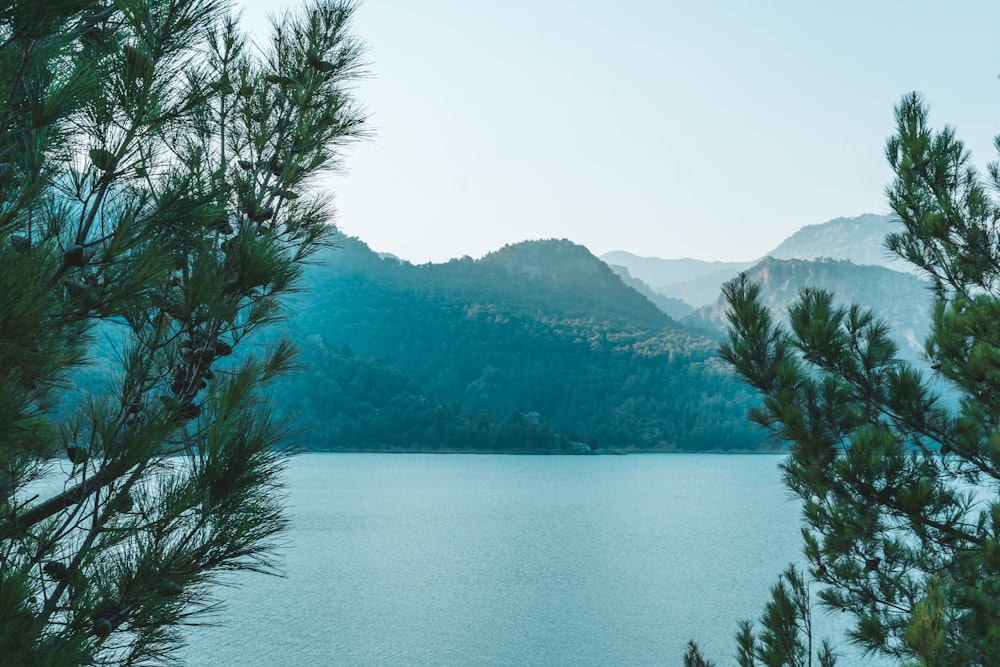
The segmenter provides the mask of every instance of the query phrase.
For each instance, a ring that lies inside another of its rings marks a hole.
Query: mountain
[[[477,267],[469,276],[478,278],[475,295],[515,312],[556,315],[562,318],[598,318],[624,325],[637,325],[648,327],[677,326],[675,322],[633,289],[627,287],[605,262],[598,259],[583,246],[563,240],[528,241],[510,245],[487,255],[473,265]],[[441,270],[445,271],[453,264],[449,263]]]
[[[627,267],[616,265],[609,265],[612,271],[617,274],[623,283],[645,297],[662,311],[672,318],[679,319],[693,310],[692,306],[680,299],[671,298],[653,290],[649,285],[642,280],[632,276]]]
[[[679,328],[678,324],[633,289],[627,287],[613,271],[584,247],[566,240],[527,241],[506,246],[477,260],[466,257],[439,264],[414,265],[394,257],[383,258],[358,239],[346,238],[341,246],[321,253],[305,276],[306,290],[312,294],[308,300],[297,302],[297,306],[310,312],[331,301],[328,289],[347,280],[363,278],[370,281],[372,289],[380,288],[393,292],[400,301],[403,296],[450,306],[459,303],[472,308],[488,308],[509,316],[588,320],[595,319],[621,326],[639,326],[655,329],[663,327]]]
[[[676,259],[668,259],[638,256],[625,251],[611,251],[600,256],[601,260],[609,264],[626,267],[631,275],[643,281],[657,290],[661,286],[687,281],[711,274],[726,273],[733,275],[753,265],[754,261],[734,262],[706,261],[688,258]]]
[[[748,263],[738,269],[724,269],[701,275],[692,279],[656,287],[655,291],[662,296],[688,304],[695,308],[711,304],[718,298],[722,284],[740,273],[752,267],[754,263]]]
[[[913,275],[874,265],[857,265],[845,260],[821,259],[817,260],[781,259],[769,257],[747,271],[749,278],[762,284],[761,299],[780,319],[785,319],[788,307],[796,300],[801,289],[808,287],[825,289],[833,292],[841,305],[858,304],[872,309],[878,317],[888,322],[891,336],[899,347],[901,356],[915,362],[919,360],[922,349],[922,342],[930,328],[930,295],[927,285]],[[727,324],[725,316],[726,305],[721,295],[713,304],[699,308],[683,318],[685,324],[721,332],[725,331]]]
[[[908,270],[907,264],[884,249],[883,242],[886,235],[895,229],[897,224],[892,216],[866,214],[861,216],[838,218],[823,223],[805,226],[784,241],[765,256],[781,259],[813,259],[826,258],[849,261],[858,265],[877,265],[900,271]],[[639,257],[623,251],[614,251],[601,256],[605,261],[626,267],[630,273],[644,280],[657,293],[671,299],[680,300],[694,307],[710,305],[718,298],[721,284],[754,265],[757,260],[744,262],[707,262],[689,259],[663,259],[652,257]]]
[[[809,259],[826,258],[849,261],[858,265],[877,265],[900,271],[908,269],[906,263],[883,247],[884,238],[899,227],[899,223],[893,216],[867,214],[848,218],[836,218],[825,223],[805,226],[786,239],[767,255],[780,259]]]
[[[466,258],[442,264],[415,265],[378,256],[357,239],[346,239],[341,248],[324,254],[305,276],[306,288],[293,305],[285,332],[300,346],[304,371],[283,378],[275,392],[280,411],[309,433],[307,445],[316,449],[434,451],[659,451],[758,448],[761,436],[744,418],[755,398],[716,356],[713,337],[688,330],[626,284],[586,248],[564,240],[533,241],[508,246],[477,260]]]
[[[414,265],[394,256],[377,254],[360,240],[347,238],[339,248],[322,251],[306,269],[301,290],[287,306],[288,321],[274,325],[269,336],[287,335],[300,349],[301,370],[280,379],[274,386],[275,409],[300,435],[300,444],[309,449],[349,451],[435,451],[549,453],[656,451],[758,450],[763,434],[747,422],[746,412],[759,401],[717,356],[717,340],[726,326],[718,285],[735,267],[717,269],[722,263],[699,263],[685,289],[698,289],[709,304],[692,310],[655,292],[625,266],[612,268],[581,246],[564,239],[510,244],[476,261],[468,257],[441,264]],[[928,325],[926,288],[912,275],[877,266],[830,259],[766,259],[745,269],[764,286],[763,299],[780,317],[805,285],[833,290],[842,303],[857,301],[888,320],[904,356],[915,360]],[[839,219],[792,236],[782,247],[801,249],[822,242],[842,253],[848,244],[834,242],[859,232],[858,219]],[[878,219],[869,219],[863,229],[877,228]],[[94,382],[102,381],[102,370],[95,365]]]

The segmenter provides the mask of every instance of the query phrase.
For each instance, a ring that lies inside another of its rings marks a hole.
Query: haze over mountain
[[[689,304],[694,308],[711,304],[717,299],[722,284],[742,271],[746,271],[757,263],[753,262],[739,265],[705,274],[690,280],[678,282],[654,288],[657,293],[667,298]]]
[[[718,273],[732,272],[733,275],[753,265],[757,261],[731,262],[709,261],[688,258],[674,259],[664,259],[657,257],[639,256],[623,250],[607,252],[600,256],[601,260],[613,266],[622,266],[627,268],[630,274],[656,289],[676,283],[691,281],[701,277]]]
[[[877,316],[887,321],[902,357],[922,365],[923,340],[929,329],[930,295],[925,284],[907,263],[885,250],[883,242],[886,235],[898,227],[893,217],[867,214],[804,227],[784,241],[765,257],[748,268],[730,267],[714,273],[704,272],[705,263],[697,266],[691,279],[653,288],[657,297],[672,298],[671,307],[683,324],[720,334],[726,330],[725,304],[721,294],[721,284],[741,271],[746,271],[753,280],[762,284],[762,298],[776,316],[784,320],[787,309],[805,287],[820,288],[832,291],[843,306],[853,303],[872,308]],[[666,276],[668,271],[692,266],[691,260],[658,260],[654,258],[639,258],[637,265],[641,270]],[[674,304],[678,301],[696,306],[691,312],[681,312]],[[612,253],[616,261],[629,261],[628,253]],[[619,271],[627,275],[631,269],[620,266]]]
[[[675,319],[679,319],[693,310],[692,305],[680,299],[670,297],[655,291],[644,281],[631,275],[627,267],[616,265],[608,265],[618,275],[622,282],[644,296],[666,314]]]
[[[883,266],[898,271],[907,271],[908,265],[884,249],[883,240],[897,225],[892,216],[865,214],[860,216],[837,218],[824,223],[805,226],[764,256],[773,258],[810,260],[824,258],[849,261],[855,264]],[[737,263],[710,262],[690,259],[664,259],[652,257],[639,257],[623,251],[614,251],[601,257],[610,264],[625,266],[632,275],[642,278],[655,292],[666,297],[680,300],[694,307],[710,305],[716,301],[722,284],[742,271],[746,270],[764,258]]]

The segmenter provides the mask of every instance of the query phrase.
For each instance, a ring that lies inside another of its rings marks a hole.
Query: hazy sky
[[[882,191],[891,177],[883,156],[884,139],[893,131],[893,107],[908,90],[922,91],[930,104],[932,124],[955,126],[981,168],[995,157],[992,140],[1000,130],[1000,3],[881,0],[720,2],[711,0],[594,2],[587,0],[367,0],[356,10],[355,31],[367,44],[371,76],[357,89],[378,135],[349,154],[345,174],[329,178],[338,200],[340,228],[374,248],[419,263],[467,255],[478,257],[507,243],[540,238],[570,238],[598,254],[617,249],[669,258],[748,260],[762,255],[800,227],[842,216],[888,212]],[[237,0],[249,25],[260,26],[266,13],[297,5],[285,0]]]

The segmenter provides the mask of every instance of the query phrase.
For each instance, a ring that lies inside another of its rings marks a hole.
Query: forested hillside
[[[479,260],[464,259],[418,266],[379,256],[357,240],[345,239],[343,247],[324,254],[308,272],[306,289],[294,304],[288,330],[301,348],[305,370],[284,379],[277,392],[283,410],[293,412],[310,448],[346,450],[461,450],[526,451],[752,449],[759,446],[759,434],[744,417],[752,399],[716,357],[714,340],[681,326],[624,283],[585,248],[567,241],[537,241],[508,246]]]

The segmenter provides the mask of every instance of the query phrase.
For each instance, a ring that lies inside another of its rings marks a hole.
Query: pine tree
[[[737,664],[741,667],[812,667],[814,654],[816,667],[834,667],[836,659],[833,649],[826,639],[822,642],[818,650],[814,650],[811,597],[808,583],[801,572],[793,565],[789,565],[771,591],[771,601],[767,604],[760,620],[763,629],[758,633],[750,621],[741,621],[737,636]]]
[[[146,664],[167,661],[182,641],[181,625],[212,603],[212,584],[225,571],[270,571],[276,538],[285,525],[280,484],[287,430],[268,408],[265,384],[293,364],[293,344],[286,339],[266,347],[256,332],[282,316],[282,297],[295,287],[305,261],[333,237],[331,198],[315,189],[316,176],[338,165],[343,146],[364,134],[364,114],[353,98],[352,85],[361,72],[362,47],[348,30],[353,6],[341,0],[314,0],[300,12],[275,19],[271,41],[258,50],[249,44],[223,0],[13,0],[0,4],[0,662],[25,665]]]
[[[789,311],[788,325],[777,323],[759,298],[759,287],[741,276],[724,286],[732,328],[721,352],[744,380],[759,391],[763,401],[750,417],[792,450],[783,467],[785,483],[803,502],[805,555],[822,604],[853,619],[849,638],[864,652],[922,666],[1000,664],[1000,238],[1000,205],[988,189],[1000,187],[1000,168],[994,163],[985,178],[970,164],[970,155],[951,129],[931,130],[924,100],[912,93],[896,107],[897,133],[887,141],[887,158],[896,176],[887,190],[888,202],[902,223],[901,231],[887,237],[886,246],[919,268],[929,278],[934,306],[932,330],[926,342],[926,355],[936,378],[900,360],[883,321],[864,308],[836,304],[832,293],[805,289]],[[797,639],[775,647],[766,665],[801,665],[801,643]],[[772,616],[765,626],[785,626]],[[763,646],[744,637],[741,646]]]

